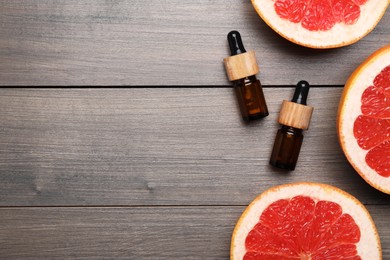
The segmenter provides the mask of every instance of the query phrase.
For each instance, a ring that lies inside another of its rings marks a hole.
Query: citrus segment
[[[287,19],[292,22],[296,23],[301,22],[305,14],[305,13],[307,6],[307,1],[303,0],[297,0],[295,1],[276,1],[275,4],[275,9],[277,14],[282,18]]]
[[[367,164],[380,175],[384,177],[390,177],[390,140],[387,140],[374,148],[367,153],[366,160]]]
[[[386,118],[390,118],[390,100],[382,89],[375,86],[369,86],[365,91],[362,96],[362,113],[365,115],[376,117]]]
[[[308,259],[312,260],[335,259],[367,259],[372,260],[381,259],[381,251],[379,239],[375,226],[369,214],[362,204],[350,195],[332,186],[314,183],[297,183],[278,186],[270,189],[257,197],[246,209],[238,221],[233,233],[231,247],[231,259],[257,260],[280,259]]]
[[[380,74],[375,77],[374,81],[374,85],[381,89],[385,94],[386,96],[390,96],[390,66],[388,66],[382,70]]]
[[[390,65],[382,70],[375,78],[373,82],[374,86],[369,86],[364,92],[362,96],[362,113],[366,115],[377,117],[386,118],[390,118]]]
[[[361,115],[355,120],[354,127],[354,134],[357,141],[360,147],[366,150],[371,149],[381,143],[382,143],[390,138],[388,135],[390,132],[390,120],[386,119],[383,119]]]
[[[307,29],[310,31],[326,31],[330,29],[334,26],[335,22],[331,14],[332,14],[332,9],[329,5],[324,3],[324,1],[319,1],[314,4],[308,6],[304,17],[302,21],[302,24],[303,28]]]
[[[275,31],[285,38],[295,43],[312,48],[335,48],[351,44],[359,40],[373,30],[384,14],[389,4],[389,0],[252,0],[252,4],[262,19]]]

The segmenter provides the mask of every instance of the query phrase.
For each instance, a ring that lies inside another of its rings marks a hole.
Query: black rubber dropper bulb
[[[239,54],[246,53],[246,51],[244,47],[240,33],[237,31],[230,31],[227,37],[231,53],[232,56]]]
[[[228,33],[227,38],[231,54],[231,56],[224,59],[225,65],[229,80],[233,82],[238,102],[243,120],[247,122],[268,116],[268,110],[260,82],[255,76],[259,71],[254,51],[246,51],[240,34],[238,31],[232,31]]]
[[[304,129],[308,129],[313,109],[313,108],[307,105],[307,99],[310,87],[309,82],[302,80],[297,83],[293,97],[291,101],[284,100],[283,102],[278,121],[282,126],[282,128],[278,130],[275,140],[270,160],[270,164],[275,167],[288,170],[294,170],[297,162],[303,140],[303,135],[302,133]]]
[[[310,87],[309,83],[306,81],[302,80],[297,83],[293,97],[291,101],[298,104],[307,105],[307,99]]]

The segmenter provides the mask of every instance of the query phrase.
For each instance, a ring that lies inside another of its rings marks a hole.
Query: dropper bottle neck
[[[282,125],[300,129],[308,129],[313,111],[313,107],[307,105],[307,100],[310,87],[309,83],[306,81],[299,81],[295,89],[294,95],[291,101],[284,100],[280,112],[278,122]]]
[[[302,80],[297,83],[293,97],[291,101],[292,102],[304,105],[307,105],[307,99],[310,87],[309,83],[306,81]]]
[[[230,50],[232,56],[244,53],[246,53],[246,51],[244,47],[240,33],[237,31],[231,31],[227,36],[228,41]]]

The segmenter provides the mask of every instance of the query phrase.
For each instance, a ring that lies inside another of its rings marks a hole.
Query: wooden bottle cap
[[[225,68],[229,79],[231,81],[239,80],[240,79],[257,74],[259,72],[259,68],[257,63],[256,60],[255,52],[251,50],[251,51],[228,57],[224,59]]]
[[[282,104],[278,121],[281,124],[300,129],[308,129],[313,111],[313,107],[304,105],[289,101],[285,100],[284,100]]]

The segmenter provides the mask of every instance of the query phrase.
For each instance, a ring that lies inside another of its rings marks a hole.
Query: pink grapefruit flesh
[[[360,18],[360,6],[368,0],[357,1],[349,0],[332,0],[334,1],[324,0],[277,0],[274,5],[276,13],[282,18],[290,21],[294,23],[301,23],[303,28],[313,31],[325,31],[331,29],[336,23],[353,24]]]
[[[347,214],[343,214],[340,205],[336,203],[328,201],[320,201],[316,202],[311,198],[307,196],[297,196],[290,199],[284,199],[276,201],[266,208],[260,218],[259,222],[250,232],[246,240],[246,244],[247,252],[244,259],[248,260],[253,259],[258,259],[259,255],[279,256],[288,259],[300,259],[305,256],[309,259],[322,259],[336,256],[341,258],[360,259],[357,252],[355,243],[359,242],[360,238],[360,230],[351,216]]]
[[[285,38],[295,43],[306,47],[323,49],[328,48],[334,48],[348,45],[358,41],[374,29],[384,15],[389,4],[389,0],[251,0],[255,9],[264,22],[272,28],[276,32]]]
[[[367,210],[358,200],[347,193],[332,186],[318,183],[303,183],[283,184],[272,188],[255,198],[245,210],[238,221],[233,232],[231,247],[231,260],[287,260],[291,259],[308,260],[338,259],[367,260],[381,260],[381,248],[378,234],[374,224]]]
[[[382,70],[374,79],[373,86],[369,86],[364,92],[361,99],[362,103],[361,107],[362,113],[356,120],[354,124],[354,134],[360,147],[369,151],[366,156],[366,161],[369,166],[382,176],[386,177],[390,177],[390,65]]]

